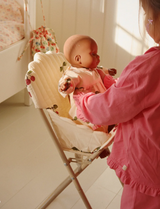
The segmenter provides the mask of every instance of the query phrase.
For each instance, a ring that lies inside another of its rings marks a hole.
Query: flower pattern
[[[59,48],[58,48],[55,35],[54,31],[50,28],[47,28],[43,26],[42,26],[37,29],[33,31],[33,36],[32,41],[33,39],[32,45],[33,43],[32,48],[32,55],[33,57],[35,53],[40,52],[46,53],[48,51],[53,51],[57,53],[59,52]]]
[[[44,27],[46,26],[42,26],[37,29],[32,31],[33,35],[31,39],[29,41],[21,54],[18,58],[19,61],[23,56],[29,45],[32,43],[31,52],[32,50],[32,55],[33,57],[35,53],[39,52],[46,53],[47,51],[51,51],[57,53],[59,52],[59,48],[57,44],[55,34],[53,30],[54,29],[48,28]]]
[[[23,18],[21,13],[21,9],[18,3],[14,0],[1,0],[0,3],[0,23],[1,21],[0,28],[0,51],[5,49],[12,44],[24,38],[24,29]]]
[[[34,72],[30,70],[31,71],[28,71],[25,77],[26,87],[30,85],[32,81],[33,83],[35,80],[35,76],[31,74]],[[33,96],[31,94],[28,90],[28,92],[31,98]]]
[[[29,90],[31,88],[27,88],[31,85],[31,87],[34,81],[35,83],[36,79],[34,71],[30,70],[28,71],[27,72],[25,76],[25,79],[26,87],[30,97],[33,99],[32,94],[33,92]],[[59,105],[55,104],[51,107],[45,108],[48,109],[53,110],[55,113],[59,115],[58,106]]]

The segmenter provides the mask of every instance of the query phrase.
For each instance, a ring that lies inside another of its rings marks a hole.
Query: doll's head
[[[70,37],[65,41],[64,48],[63,47],[64,54],[69,63],[74,67],[81,68],[96,68],[100,61],[99,56],[100,55],[97,55],[98,48],[96,43],[91,37],[83,35],[74,35]]]
[[[148,33],[154,40],[156,43],[160,43],[160,0],[139,0],[140,4],[140,5],[143,9],[145,13],[145,26]]]

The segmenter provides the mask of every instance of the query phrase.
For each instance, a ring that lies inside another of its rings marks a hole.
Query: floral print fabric
[[[23,17],[21,12],[21,8],[18,3],[14,0],[0,0],[0,40],[0,51],[4,50],[5,49],[12,44],[20,40],[24,37],[24,30]]]

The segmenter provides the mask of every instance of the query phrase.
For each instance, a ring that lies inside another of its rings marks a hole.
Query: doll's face
[[[66,40],[66,41],[63,49],[65,57],[68,61],[73,67],[82,68],[96,68],[100,61],[99,55],[97,54],[98,48],[96,43],[93,39],[88,36],[82,35],[74,35],[70,37]]]
[[[98,49],[97,45],[95,41],[91,39],[86,39],[82,40],[78,43],[77,51],[77,53],[75,49],[75,60],[79,62],[76,63],[80,66],[78,67],[91,68],[96,68],[100,61],[99,55],[97,53]]]

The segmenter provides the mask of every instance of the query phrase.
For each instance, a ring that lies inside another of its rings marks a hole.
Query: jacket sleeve
[[[97,69],[98,72],[101,77],[102,80],[104,85],[106,88],[107,90],[112,84],[116,83],[116,81],[113,77],[108,74],[106,74],[104,70],[100,69]]]
[[[145,97],[144,92],[144,88],[140,85],[139,84],[138,80],[135,75],[133,76],[129,75],[127,77],[125,76],[118,80],[117,83],[113,84],[106,92],[97,94],[90,93],[84,94],[82,93],[78,95],[74,95],[75,102],[78,104],[82,111],[84,115],[91,123],[99,125],[108,125],[120,123],[125,122],[131,119],[137,115],[144,107],[143,106],[143,98]]]

